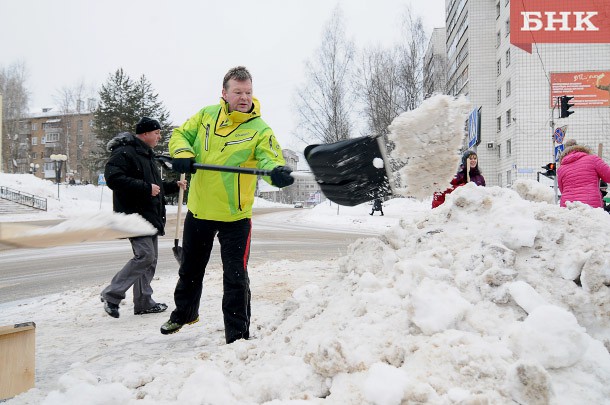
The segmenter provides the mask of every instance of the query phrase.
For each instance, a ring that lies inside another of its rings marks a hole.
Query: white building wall
[[[605,142],[603,159],[610,162],[610,107],[586,108],[571,108],[576,112],[566,119],[558,119],[559,111],[550,109],[550,73],[610,70],[610,44],[533,44],[531,54],[511,45],[509,32],[510,0],[446,0],[447,10],[447,36],[448,52],[460,25],[451,22],[456,16],[456,8],[468,12],[468,26],[454,54],[449,56],[449,67],[459,54],[459,48],[468,41],[468,56],[453,75],[449,77],[449,89],[462,71],[468,69],[468,80],[466,86],[454,86],[452,94],[465,94],[475,106],[481,106],[481,142],[477,149],[480,159],[481,168],[488,185],[510,186],[515,180],[525,178],[552,184],[550,180],[536,173],[545,171],[540,167],[554,160],[552,134],[555,127],[568,125],[567,138],[573,138],[597,151],[597,144]],[[510,64],[507,66],[506,53],[510,50]],[[497,61],[500,61],[500,75],[497,74]],[[507,94],[507,82],[510,82],[511,92]],[[498,116],[501,121],[501,128],[497,128]],[[511,117],[507,121],[507,113],[510,109]],[[492,149],[487,148],[488,143],[494,145]],[[498,89],[501,96],[498,103]]]

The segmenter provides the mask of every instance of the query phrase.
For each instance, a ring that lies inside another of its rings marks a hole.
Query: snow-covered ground
[[[36,321],[36,387],[8,401],[6,405],[25,404],[385,404],[610,404],[610,246],[607,242],[610,217],[606,212],[576,203],[563,208],[550,203],[552,191],[532,181],[518,181],[512,189],[466,185],[451,193],[443,206],[431,211],[430,202],[398,197],[384,204],[385,217],[369,216],[370,205],[338,208],[327,204],[279,215],[277,220],[380,231],[382,235],[355,241],[346,256],[327,261],[295,262],[279,258],[249,269],[253,299],[251,331],[257,338],[225,345],[221,310],[222,282],[218,262],[207,271],[200,313],[201,321],[167,337],[158,332],[168,314],[133,316],[129,300],[123,301],[119,320],[105,315],[99,301],[100,285],[23,302],[0,305],[0,324]],[[171,303],[176,276],[153,280],[156,298]],[[0,175],[0,184],[9,186],[9,175]],[[69,212],[59,207],[68,201],[63,195],[56,212]],[[430,175],[426,184],[439,180]],[[99,188],[88,194],[98,196]]]

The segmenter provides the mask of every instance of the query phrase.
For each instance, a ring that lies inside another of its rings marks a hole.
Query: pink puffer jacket
[[[558,186],[561,194],[560,206],[565,207],[566,202],[571,202],[578,201],[587,204],[594,208],[604,207],[599,187],[599,180],[601,179],[606,182],[610,182],[610,167],[602,159],[595,155],[589,153],[585,147],[575,146],[567,150],[560,161],[560,165],[557,171]]]

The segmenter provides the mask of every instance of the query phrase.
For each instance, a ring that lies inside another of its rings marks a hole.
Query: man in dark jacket
[[[130,238],[134,256],[113,278],[110,284],[100,294],[106,313],[114,318],[119,318],[119,304],[125,297],[126,291],[133,286],[134,313],[138,315],[163,312],[168,308],[165,303],[156,303],[152,298],[151,281],[155,273],[158,255],[158,235],[163,235],[166,219],[164,195],[177,192],[181,188],[186,189],[186,181],[170,182],[163,182],[155,158],[153,149],[160,140],[160,123],[156,120],[144,117],[136,124],[136,135],[127,132],[119,134],[108,143],[107,149],[112,153],[105,167],[105,177],[108,187],[113,190],[113,210],[120,213],[140,215],[158,229],[157,235]]]

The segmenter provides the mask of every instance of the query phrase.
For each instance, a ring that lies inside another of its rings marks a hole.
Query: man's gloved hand
[[[270,176],[273,185],[279,188],[282,188],[290,185],[294,183],[294,179],[291,175],[292,169],[288,166],[277,166],[271,171]]]
[[[172,161],[172,170],[179,173],[195,173],[196,171],[193,165],[194,163],[194,158],[173,158]]]

